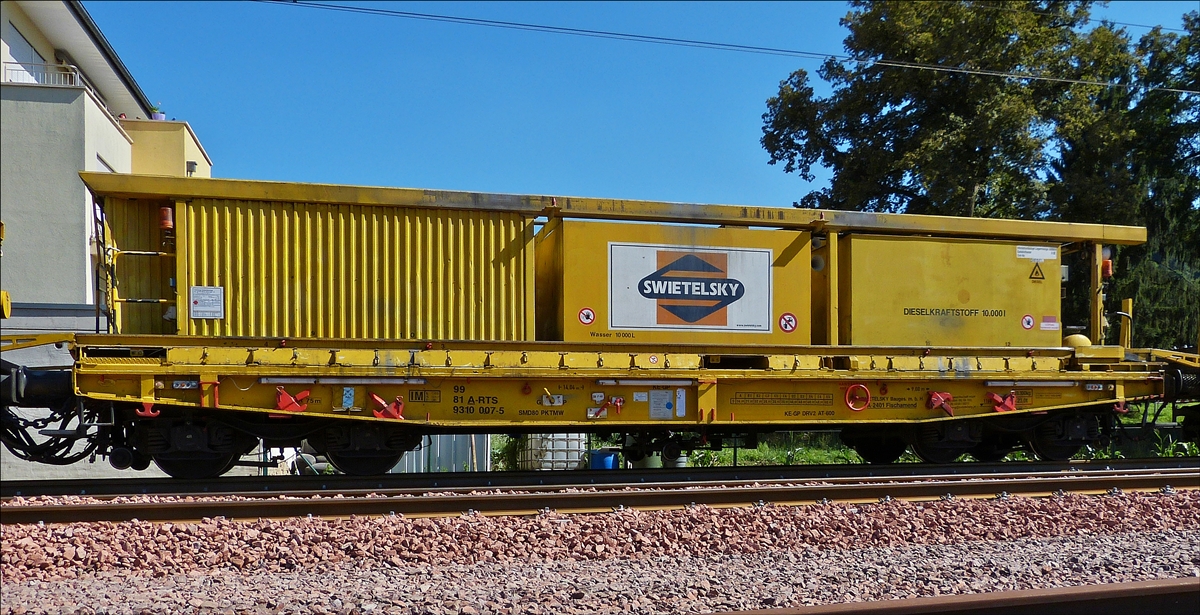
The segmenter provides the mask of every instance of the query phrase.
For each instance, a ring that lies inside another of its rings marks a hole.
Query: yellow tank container
[[[810,340],[810,232],[804,231],[595,222],[553,219],[537,235],[537,303],[540,340],[734,344],[808,344]]]
[[[1062,346],[1060,248],[1057,243],[1019,242],[890,236],[851,235],[839,241],[840,344],[912,346],[993,346],[1048,347]]]

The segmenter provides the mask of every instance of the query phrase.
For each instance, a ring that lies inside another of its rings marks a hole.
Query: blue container
[[[593,450],[589,452],[589,469],[610,470],[617,469],[618,465],[618,452],[599,450]]]

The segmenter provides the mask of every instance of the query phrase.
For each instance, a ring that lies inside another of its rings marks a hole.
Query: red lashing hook
[[[290,395],[282,386],[277,386],[277,409],[289,412],[304,412],[309,405],[305,403],[301,403],[312,394],[309,390],[302,391],[295,396]]]
[[[137,417],[144,418],[155,418],[161,415],[161,411],[153,409],[154,403],[150,402],[142,402],[143,409],[134,411]]]
[[[372,410],[375,418],[384,419],[403,420],[404,402],[401,396],[397,396],[390,404],[381,397],[373,393],[368,393],[373,402],[381,407]]]
[[[953,397],[949,392],[929,391],[929,398],[926,405],[930,409],[940,409],[944,411],[950,416],[954,417],[954,410],[951,404]]]
[[[987,399],[993,404],[994,411],[999,412],[1008,412],[1016,410],[1016,397],[1014,393],[1010,392],[1003,396],[998,395],[989,391],[986,395]]]

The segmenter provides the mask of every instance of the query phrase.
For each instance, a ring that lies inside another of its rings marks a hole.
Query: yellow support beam
[[[829,232],[827,239],[828,248],[827,267],[828,282],[827,297],[827,319],[826,324],[827,330],[825,338],[830,346],[839,346],[840,315],[839,310],[839,285],[838,232]]]
[[[1089,306],[1090,310],[1089,327],[1089,336],[1093,344],[1103,345],[1104,341],[1105,326],[1104,319],[1103,292],[1103,244],[1098,243],[1091,245],[1090,272],[1090,283]]]
[[[1120,326],[1120,336],[1119,343],[1122,348],[1132,348],[1133,308],[1133,298],[1122,299],[1122,310],[1123,314]]]
[[[530,215],[747,226],[781,227],[802,229],[1018,239],[1035,238],[1065,242],[1098,242],[1108,244],[1134,245],[1146,242],[1146,229],[1141,227],[1072,223],[801,209],[793,208],[695,204],[558,196],[520,195],[356,186],[81,172],[80,176],[96,196],[171,201],[198,199],[236,200],[419,207],[517,212]]]
[[[46,334],[18,335],[8,335],[0,336],[0,352],[8,352],[21,349],[45,345],[63,343],[73,343],[75,340],[75,333],[50,333]]]

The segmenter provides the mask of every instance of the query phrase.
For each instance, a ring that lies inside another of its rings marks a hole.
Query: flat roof
[[[219,199],[237,201],[271,201],[297,203],[419,207],[518,212],[533,216],[789,228],[843,232],[856,231],[891,234],[1038,240],[1134,245],[1146,242],[1145,227],[1058,222],[786,208],[754,206],[699,204],[547,195],[527,195],[323,184],[80,172],[80,176],[95,195],[157,200]]]

